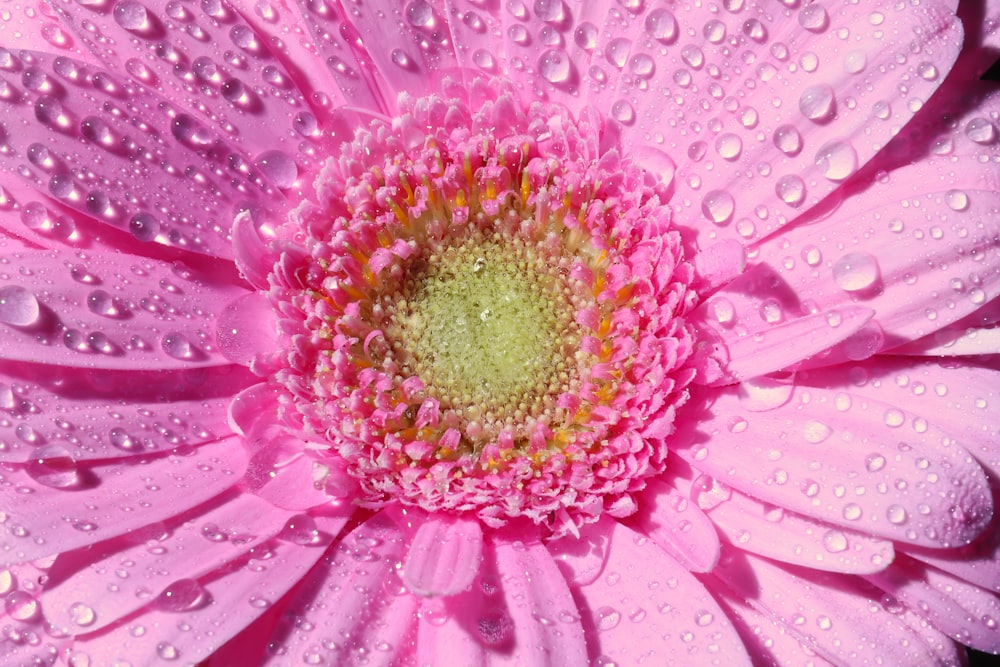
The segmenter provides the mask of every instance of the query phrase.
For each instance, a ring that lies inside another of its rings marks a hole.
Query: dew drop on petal
[[[40,319],[40,305],[35,296],[25,288],[13,284],[0,288],[0,322],[8,325],[24,327],[33,325]]]
[[[181,360],[194,360],[198,355],[198,351],[186,336],[180,333],[172,332],[163,336],[161,340],[161,349],[169,356]]]
[[[189,611],[203,607],[210,601],[211,597],[207,590],[196,580],[188,578],[184,578],[175,581],[168,585],[155,599],[153,603],[156,608],[168,612],[182,612]]]
[[[845,505],[842,512],[844,518],[850,521],[854,521],[858,519],[862,516],[862,508],[858,505],[854,503],[850,503]]]
[[[945,196],[945,200],[948,207],[955,211],[963,211],[968,209],[970,201],[968,196],[964,191],[952,189],[948,191]]]
[[[555,85],[565,84],[572,79],[572,64],[569,57],[564,51],[557,49],[549,49],[542,53],[538,62],[538,69],[540,74],[551,83]]]
[[[890,522],[896,525],[900,525],[906,522],[908,517],[906,510],[901,506],[897,504],[892,504],[887,510],[887,517]]]
[[[791,207],[799,207],[804,202],[806,194],[806,187],[804,181],[799,177],[795,175],[786,175],[778,180],[775,186],[775,192],[780,199]]]
[[[727,223],[732,217],[735,210],[735,201],[731,194],[723,190],[712,190],[706,194],[702,201],[701,208],[704,216],[709,220],[720,225]]]
[[[824,7],[818,3],[813,3],[805,6],[799,13],[798,18],[799,24],[808,31],[815,32],[822,32],[829,26],[829,17]]]
[[[30,456],[25,465],[25,472],[40,484],[55,488],[68,488],[78,485],[80,481],[77,462],[69,451],[58,445],[45,445],[31,452]]]
[[[824,546],[829,553],[840,553],[847,549],[848,545],[848,541],[846,536],[842,531],[831,529],[824,534],[823,539]]]
[[[81,602],[76,602],[69,607],[69,614],[74,623],[82,627],[86,627],[92,625],[96,619],[96,614],[93,608]]]
[[[997,132],[996,128],[988,119],[981,117],[977,117],[968,122],[965,129],[966,135],[969,139],[978,144],[987,145],[996,142],[997,138]]]
[[[5,597],[4,604],[4,608],[7,614],[13,619],[24,622],[36,618],[39,613],[39,605],[36,599],[32,595],[25,591],[16,590],[12,592]]]
[[[790,125],[781,125],[774,131],[773,138],[774,145],[783,153],[790,156],[795,156],[801,151],[803,144],[802,137],[796,128]]]
[[[315,545],[321,543],[322,539],[321,533],[314,519],[306,514],[297,514],[288,519],[277,536],[280,539],[300,545],[305,546]]]
[[[146,212],[142,212],[134,215],[129,222],[129,230],[136,239],[140,241],[149,241],[154,239],[160,231],[160,224],[154,216]]]
[[[836,111],[835,97],[833,89],[829,85],[821,84],[806,89],[799,98],[799,109],[803,116],[814,122],[825,123],[832,119]]]
[[[828,179],[835,182],[843,181],[856,171],[858,166],[858,157],[854,147],[847,141],[833,141],[822,146],[816,155],[815,162],[824,176]]]
[[[833,279],[836,285],[844,291],[851,292],[867,290],[876,284],[880,276],[880,269],[876,258],[869,253],[861,252],[852,252],[843,256],[835,262],[832,268]]]
[[[742,149],[742,141],[739,136],[731,133],[722,133],[716,140],[716,149],[720,156],[725,159],[730,161],[735,160],[740,156]]]
[[[167,642],[161,642],[157,644],[156,652],[159,657],[164,660],[176,660],[180,655],[180,651],[173,645]]]
[[[678,25],[676,20],[672,13],[664,8],[658,8],[650,11],[646,18],[644,26],[647,33],[654,39],[665,44],[671,44],[677,39],[678,33]]]
[[[803,434],[805,440],[811,444],[818,444],[827,440],[832,433],[832,429],[826,424],[817,420],[810,420],[804,425]]]
[[[271,150],[260,155],[257,159],[256,165],[267,178],[279,188],[286,189],[294,185],[298,177],[298,168],[294,159],[286,153],[276,150]]]
[[[135,451],[139,449],[141,442],[119,427],[115,427],[109,431],[108,438],[111,445],[124,451]]]

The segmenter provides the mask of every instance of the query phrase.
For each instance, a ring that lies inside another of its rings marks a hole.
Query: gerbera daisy
[[[0,591],[6,603],[0,654],[7,665],[304,665],[963,664],[967,649],[1000,653],[1000,534],[993,513],[1000,463],[996,319],[1000,310],[1000,96],[979,77],[996,53],[997,9],[992,3],[700,2],[513,0],[226,2],[219,0],[56,0],[39,7],[4,7],[0,20],[0,293]]]

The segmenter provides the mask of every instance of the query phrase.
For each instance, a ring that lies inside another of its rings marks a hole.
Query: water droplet
[[[161,347],[166,354],[176,359],[185,360],[193,360],[197,359],[201,356],[200,350],[193,345],[187,337],[180,333],[173,332],[164,335],[161,341]]]
[[[799,177],[795,175],[786,175],[778,180],[775,186],[775,191],[778,197],[787,204],[792,207],[799,207],[804,202],[806,194],[806,189],[804,181]]]
[[[833,89],[829,85],[821,84],[806,89],[799,98],[799,108],[801,113],[810,120],[817,123],[825,123],[830,121],[836,113],[835,97]]]
[[[850,503],[845,505],[842,511],[842,514],[844,518],[850,521],[854,521],[858,519],[862,516],[863,512],[860,506],[854,503]]]
[[[722,133],[716,140],[715,147],[720,156],[727,160],[731,161],[735,160],[740,156],[742,149],[742,141],[739,136],[731,133]]]
[[[294,159],[286,153],[276,150],[271,150],[260,155],[257,160],[256,165],[267,178],[279,188],[286,189],[294,185],[298,177],[298,168]]]
[[[897,428],[901,426],[905,423],[905,415],[901,410],[894,408],[886,409],[884,416],[884,421],[886,425],[892,428]]]
[[[727,223],[733,216],[735,209],[735,201],[731,194],[723,190],[712,190],[706,194],[702,201],[701,209],[705,217],[709,220],[720,225]]]
[[[70,617],[75,624],[84,627],[92,625],[96,619],[96,613],[91,607],[81,602],[78,602],[71,605],[69,609],[69,613]]]
[[[26,591],[14,591],[7,595],[4,601],[4,607],[7,614],[17,620],[23,622],[33,620],[39,613],[39,605],[36,599]]]
[[[25,288],[13,284],[0,288],[0,322],[8,325],[22,327],[30,326],[36,323],[40,316],[40,305],[35,296]]]
[[[843,181],[856,171],[858,164],[858,157],[854,147],[847,141],[833,141],[822,146],[816,154],[815,163],[827,179],[836,182]]]
[[[587,51],[591,51],[596,48],[599,32],[597,28],[593,23],[587,22],[581,22],[574,32],[574,42],[581,48]]]
[[[612,104],[610,116],[624,125],[631,125],[635,120],[635,112],[631,104],[624,100],[617,100]]]
[[[153,603],[158,609],[169,612],[185,612],[203,607],[212,599],[209,593],[198,581],[188,578],[177,580],[168,585],[157,597]]]
[[[832,268],[833,281],[841,289],[848,292],[863,291],[872,288],[880,279],[880,269],[876,258],[866,252],[852,252],[843,256],[835,262]]]
[[[322,535],[314,519],[306,514],[297,514],[288,519],[279,533],[277,537],[283,540],[296,544],[306,546],[316,545],[322,543]]]
[[[573,66],[569,57],[564,51],[556,49],[550,49],[543,52],[539,58],[538,63],[539,72],[546,80],[555,85],[560,85],[565,84],[571,81],[573,77]]]
[[[156,650],[157,654],[161,659],[168,660],[176,660],[180,655],[180,651],[172,644],[165,642],[161,642],[157,644]]]
[[[720,43],[725,38],[726,32],[726,27],[724,23],[714,19],[707,22],[704,27],[703,32],[706,39],[710,42],[716,44]]]
[[[43,485],[55,488],[67,488],[76,486],[80,483],[80,479],[77,463],[69,451],[58,445],[46,445],[33,451],[25,465],[25,470],[34,480]]]
[[[812,444],[818,444],[824,442],[833,432],[831,428],[826,424],[817,420],[811,420],[806,422],[803,428],[803,435],[806,441]]]
[[[665,44],[671,44],[677,39],[678,33],[678,25],[675,18],[672,13],[665,8],[657,8],[650,11],[647,16],[644,25],[646,32],[654,39]]]
[[[160,230],[160,224],[154,216],[145,212],[141,212],[136,214],[130,219],[128,227],[133,236],[140,241],[151,241],[156,237]]]
[[[605,52],[606,60],[618,69],[624,68],[628,57],[631,46],[631,42],[623,38],[616,38],[611,40],[606,48]]]
[[[906,510],[902,506],[894,504],[888,507],[887,512],[887,517],[890,522],[896,525],[900,525],[906,522],[908,517]]]
[[[983,145],[987,145],[996,142],[997,138],[997,132],[996,128],[988,119],[981,117],[977,117],[968,122],[965,129],[966,135],[969,139],[976,143]]]
[[[863,72],[867,65],[867,56],[865,52],[860,50],[854,50],[847,53],[844,57],[843,66],[845,71],[852,74]]]
[[[150,20],[149,15],[145,7],[137,2],[126,0],[116,4],[113,11],[113,16],[116,23],[124,29],[134,32],[142,32],[150,29]]]
[[[829,17],[824,7],[816,2],[805,6],[799,13],[798,18],[799,24],[804,28],[812,32],[822,32],[829,26]]]
[[[621,618],[621,614],[617,609],[607,606],[602,606],[596,610],[596,614],[597,626],[600,631],[605,631],[613,629],[619,625]]]
[[[774,145],[783,153],[790,156],[795,156],[800,152],[803,146],[802,136],[797,129],[790,125],[781,125],[774,131],[773,138]]]
[[[963,211],[968,209],[970,201],[968,195],[964,192],[960,190],[949,190],[945,196],[945,200],[950,209],[957,211]]]

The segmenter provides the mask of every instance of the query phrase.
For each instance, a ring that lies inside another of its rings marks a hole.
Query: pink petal
[[[708,519],[730,543],[741,549],[776,560],[820,570],[858,574],[875,572],[888,566],[894,558],[893,543],[857,531],[833,526],[761,501],[729,488],[725,488],[704,476],[692,479],[697,473],[682,462],[674,461],[671,470],[676,474],[675,481],[679,490],[705,511]]]
[[[735,597],[745,599],[750,606],[780,623],[807,647],[831,663],[852,665],[883,662],[887,664],[910,665],[936,664],[934,649],[924,643],[903,620],[877,602],[880,598],[878,590],[852,576],[824,573],[791,566],[781,566],[753,555],[724,553],[719,566],[707,579],[709,586],[715,585],[721,590],[731,586]]]
[[[835,664],[818,655],[811,649],[796,635],[792,634],[786,626],[777,619],[756,609],[739,596],[734,594],[723,586],[713,588],[714,594],[740,634],[748,651],[756,656],[760,664],[786,665],[799,664],[821,667],[831,667]]]
[[[412,592],[424,596],[449,596],[468,589],[479,570],[482,557],[482,530],[478,520],[462,516],[442,515],[431,515],[417,530],[407,550],[402,569],[403,581]]]
[[[984,473],[966,449],[954,444],[945,445],[934,428],[923,432],[900,428],[914,418],[891,404],[851,397],[848,393],[787,385],[785,392],[768,396],[776,403],[767,411],[749,412],[766,407],[753,401],[752,390],[741,400],[736,389],[726,389],[709,396],[706,406],[711,411],[699,425],[691,421],[681,423],[674,439],[677,454],[696,469],[710,475],[715,481],[759,499],[828,523],[904,542],[937,547],[958,546],[970,542],[987,524],[992,512],[992,500]]]
[[[101,223],[105,233],[126,240],[153,241],[217,257],[231,257],[230,231],[235,214],[249,206],[284,213],[285,201],[277,185],[292,185],[298,177],[293,142],[286,153],[276,149],[288,143],[279,134],[262,155],[243,153],[224,132],[212,129],[212,124],[187,113],[186,92],[175,105],[144,86],[77,61],[26,51],[11,56],[16,68],[46,77],[49,86],[26,85],[16,89],[19,98],[4,107],[6,115],[24,129],[7,139],[11,149],[0,155],[0,168],[12,179],[18,178],[67,209]],[[70,235],[22,216],[24,224],[46,236],[66,237]],[[239,117],[254,120],[251,126],[276,126],[267,118],[241,112]],[[221,66],[220,86],[242,85]],[[116,26],[109,11],[106,18],[93,15],[87,19]],[[127,69],[159,67],[143,58]],[[166,84],[173,76],[152,75],[157,81]],[[123,38],[123,47],[133,43],[133,39]],[[70,24],[81,14],[65,17]],[[290,120],[292,113],[286,108],[283,115]],[[136,111],[121,112],[123,105]],[[143,188],[131,187],[140,180]],[[158,61],[170,69],[166,59]]]
[[[0,460],[23,463],[38,458],[40,448],[57,447],[76,461],[128,457],[210,442],[229,432],[226,415],[229,399],[213,396],[237,390],[248,380],[248,373],[234,371],[233,366],[193,372],[179,371],[163,374],[140,372],[112,372],[48,367],[43,374],[37,364],[5,362],[0,373],[0,406],[15,418],[0,430],[7,444],[0,451]]]
[[[297,0],[303,23],[314,38],[312,42],[319,51],[319,60],[327,65],[336,87],[324,91],[340,103],[332,106],[348,106],[359,107],[373,113],[386,113],[395,108],[395,97],[392,91],[386,89],[385,83],[370,65],[365,49],[359,48],[360,38],[358,31],[351,23],[340,3],[312,2]],[[339,35],[337,39],[327,38],[333,35]],[[314,55],[305,62],[314,60]]]
[[[362,43],[368,45],[365,54],[365,67],[374,78],[384,99],[394,101],[398,93],[405,92],[421,95],[436,88],[434,79],[442,73],[454,70],[457,65],[449,36],[451,24],[463,22],[454,15],[445,14],[440,3],[421,2],[407,5],[391,20],[387,20],[385,12],[369,5],[352,5],[350,12],[345,13],[346,20],[357,34]]]
[[[541,543],[533,540],[524,542],[517,538],[526,536],[510,530],[505,536],[498,535],[494,542],[496,567],[500,578],[500,586],[513,627],[513,634],[517,651],[511,654],[491,653],[489,665],[545,664],[554,667],[561,665],[571,667],[587,663],[587,655],[583,628],[574,613],[575,605],[569,589],[552,557]]]
[[[744,2],[717,13],[712,5],[693,3],[651,8],[644,16],[619,11],[623,36],[630,40],[620,75],[615,56],[595,51],[593,64],[619,84],[616,90],[598,89],[611,118],[621,115],[624,144],[641,145],[661,134],[665,148],[678,162],[674,205],[678,220],[692,226],[706,241],[714,237],[747,240],[766,237],[791,218],[824,199],[854,167],[866,164],[913,114],[912,100],[925,101],[938,86],[962,47],[962,29],[945,3],[925,4],[915,11],[909,7],[879,7],[880,21],[871,21],[871,7],[849,3],[799,4],[796,9],[775,9],[763,2]],[[801,199],[790,194],[784,178],[800,178],[806,187]],[[656,64],[652,76],[636,76],[634,70],[644,56]],[[832,152],[839,167],[827,170],[824,157]],[[923,62],[935,66],[935,76],[921,76]],[[746,52],[758,54],[753,63],[743,61]],[[623,113],[621,103],[632,104],[633,114]],[[646,31],[630,38],[638,24]],[[739,40],[744,48],[732,48],[733,40]],[[683,124],[683,131],[663,129]],[[801,138],[797,141],[788,140],[793,131]],[[849,45],[841,37],[850,34]]]
[[[135,664],[168,664],[175,659],[194,664],[206,659],[256,618],[270,609],[295,585],[300,582],[309,570],[324,553],[324,549],[287,542],[272,542],[261,547],[238,567],[219,571],[216,577],[201,581],[211,602],[200,608],[178,612],[149,608],[139,617],[122,621],[109,631],[75,639],[74,648],[90,657],[93,665],[111,665],[127,662]],[[342,519],[316,518],[322,532],[330,534],[338,532]]]
[[[725,347],[727,362],[725,368],[727,381],[744,379],[784,369],[795,363],[818,355],[862,330],[872,317],[872,310],[862,305],[844,304],[818,312],[809,312],[797,296],[767,265],[757,265],[717,292],[697,309],[690,321],[700,328],[702,337]]]
[[[71,550],[136,530],[149,524],[175,516],[207,500],[234,485],[243,473],[247,462],[246,450],[239,438],[233,437],[176,453],[135,462],[88,466],[75,469],[59,468],[45,480],[49,484],[59,483],[62,489],[43,485],[21,470],[5,474],[8,483],[0,488],[0,504],[7,514],[6,533],[0,546],[5,562],[21,562]],[[78,487],[62,485],[68,475],[80,482]]]
[[[154,260],[101,253],[80,254],[67,251],[32,252],[10,258],[22,269],[0,283],[0,324],[4,332],[0,339],[0,358],[88,368],[141,370],[186,368],[225,364],[229,361],[216,351],[212,333],[215,314],[244,289],[225,282],[225,272],[209,274]]]
[[[893,566],[882,572],[868,576],[868,580],[928,620],[933,626],[962,643],[976,649],[992,653],[1000,653],[1000,632],[998,622],[1000,618],[1000,598],[995,594],[956,578],[943,571],[905,557],[900,557]]]
[[[718,561],[720,550],[719,540],[714,523],[698,506],[690,501],[690,496],[655,479],[650,479],[638,503],[638,511],[629,522],[634,522],[639,531],[650,537],[655,543],[680,564],[692,572],[706,572],[711,570]]]
[[[156,608],[186,611],[210,604],[206,594],[195,594],[202,587],[191,583],[237,559],[277,534],[293,513],[275,508],[249,494],[227,495],[212,501],[212,507],[185,515],[183,519],[148,527],[115,541],[104,543],[97,549],[64,554],[58,558],[49,575],[50,581],[41,597],[46,619],[57,627],[88,633],[98,630],[149,604]],[[85,603],[94,615],[84,626],[76,624],[76,605]]]
[[[382,513],[363,523],[342,539],[304,579],[301,586],[288,602],[284,625],[271,640],[276,652],[275,665],[288,661],[280,656],[300,656],[309,653],[331,665],[352,664],[357,655],[365,654],[378,657],[386,664],[390,664],[395,653],[406,650],[402,640],[415,623],[416,598],[407,594],[395,569],[403,554],[403,541],[400,529]]]
[[[546,546],[568,583],[572,586],[591,584],[605,568],[612,525],[608,522],[600,522],[582,527],[579,536],[568,535],[562,538],[546,542]]]
[[[584,621],[591,664],[609,660],[623,665],[650,664],[751,664],[742,642],[725,614],[702,584],[683,567],[639,534],[621,524],[612,522],[610,552],[604,574],[591,584],[574,590]]]

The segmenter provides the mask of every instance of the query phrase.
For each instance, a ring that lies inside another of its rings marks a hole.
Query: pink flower
[[[1000,653],[1000,530],[992,513],[1000,476],[996,321],[1000,315],[1000,95],[979,77],[997,48],[996,3],[906,5],[737,1],[703,3],[442,0],[228,4],[220,0],[81,1],[21,9],[0,28],[0,163],[0,531],[3,665],[306,665],[963,664],[966,648]]]

